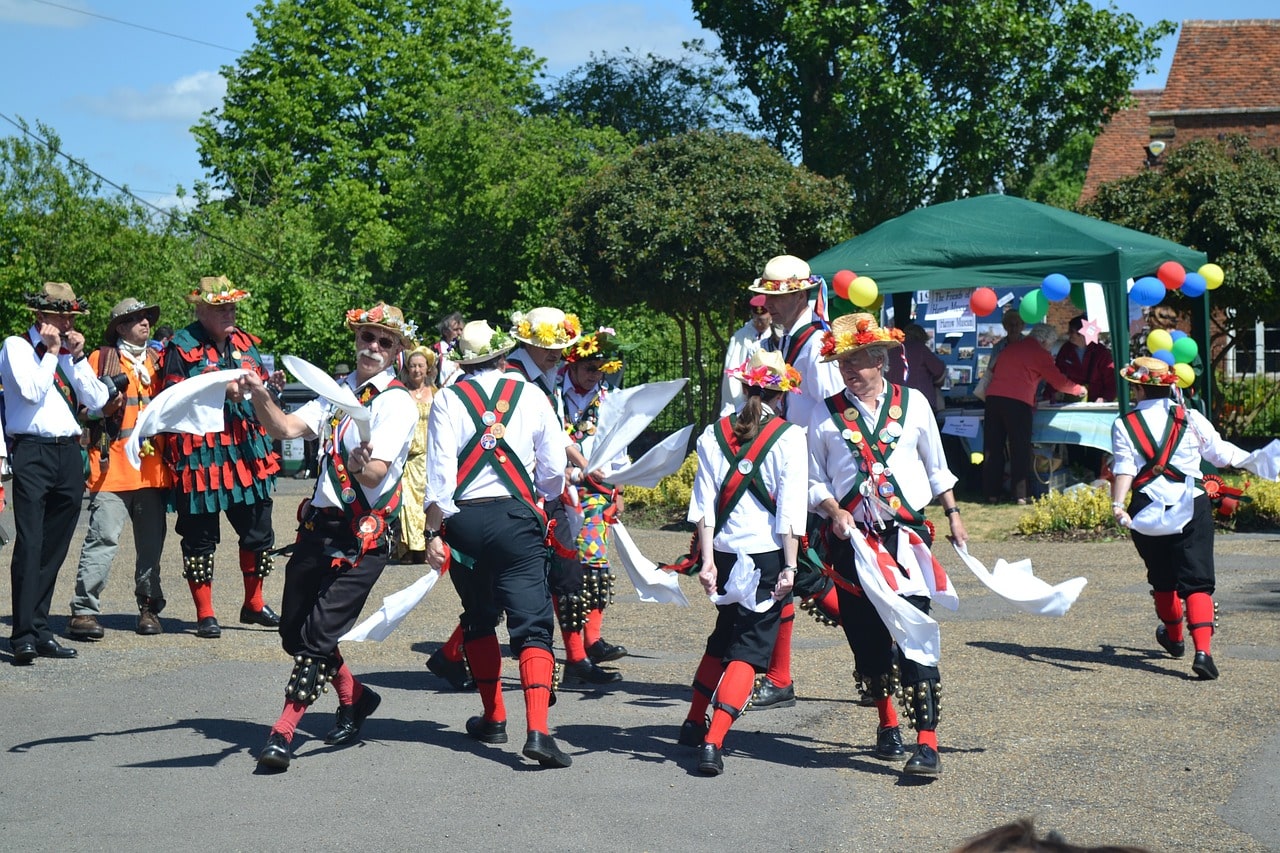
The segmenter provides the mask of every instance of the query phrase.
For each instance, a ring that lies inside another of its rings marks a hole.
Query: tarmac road
[[[219,551],[214,597],[225,632],[217,642],[194,638],[194,610],[180,576],[176,538],[167,544],[165,635],[135,636],[128,533],[104,599],[106,639],[77,644],[79,659],[0,669],[0,848],[23,851],[194,848],[217,850],[509,849],[942,851],[999,824],[1025,816],[1079,844],[1128,843],[1166,851],[1280,850],[1280,573],[1276,535],[1224,536],[1218,539],[1220,626],[1213,646],[1221,680],[1193,681],[1189,662],[1165,657],[1152,640],[1156,623],[1140,564],[1129,542],[1061,545],[1017,541],[971,549],[983,559],[1032,557],[1037,575],[1054,582],[1082,573],[1090,582],[1069,615],[1055,620],[1015,613],[991,596],[946,548],[938,551],[962,598],[958,613],[943,612],[942,777],[925,784],[903,779],[897,766],[872,759],[876,714],[853,703],[852,660],[840,632],[798,615],[794,661],[798,706],[743,715],[727,737],[724,776],[704,779],[694,768],[694,752],[674,743],[713,612],[691,577],[681,580],[692,608],[641,604],[623,576],[605,622],[606,636],[632,653],[616,663],[626,680],[604,691],[562,690],[550,716],[553,732],[575,761],[569,770],[544,770],[519,756],[523,707],[514,662],[504,668],[511,743],[485,746],[466,738],[462,723],[480,708],[475,693],[455,693],[424,669],[423,660],[450,633],[460,608],[450,584],[444,580],[386,642],[344,646],[352,670],[385,697],[357,745],[335,750],[322,744],[337,701],[326,694],[303,720],[288,773],[260,775],[254,759],[278,713],[290,664],[272,631],[235,624],[241,593],[232,540]],[[649,557],[671,560],[687,546],[687,533],[631,531]],[[314,484],[284,480],[275,512],[281,541],[292,535],[295,502]],[[55,593],[55,629],[64,628],[79,549],[77,537]],[[420,576],[421,567],[391,566],[369,605]],[[279,602],[282,573],[267,579],[267,601]],[[9,575],[0,572],[0,601],[9,602]]]

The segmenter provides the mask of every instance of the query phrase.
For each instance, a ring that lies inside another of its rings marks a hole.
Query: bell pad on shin
[[[918,731],[936,729],[940,718],[941,690],[941,680],[926,680],[902,686],[902,704],[904,715],[910,719],[914,729]]]
[[[324,692],[328,691],[330,682],[337,669],[327,659],[299,653],[295,658],[295,665],[288,682],[285,693],[286,699],[296,701],[309,706]]]
[[[183,568],[182,577],[192,583],[212,583],[214,568],[214,554],[207,555],[189,556],[183,556]]]

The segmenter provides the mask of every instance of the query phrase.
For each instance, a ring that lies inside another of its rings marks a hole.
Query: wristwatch
[[[438,530],[434,530],[426,529],[424,532],[425,540],[429,542],[441,536],[441,532]]]

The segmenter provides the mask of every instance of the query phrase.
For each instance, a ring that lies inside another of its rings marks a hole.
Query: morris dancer
[[[239,537],[239,564],[245,591],[239,622],[275,628],[280,618],[263,600],[263,582],[272,569],[272,497],[280,460],[248,400],[228,398],[225,404],[225,428],[220,432],[201,435],[175,434],[165,442],[166,458],[173,473],[177,521],[175,530],[181,538],[184,578],[188,581],[196,611],[196,637],[215,639],[222,635],[211,598],[215,551],[220,541],[219,516],[223,512]],[[190,377],[213,370],[244,368],[256,373],[277,394],[283,387],[283,373],[268,376],[257,348],[258,339],[237,326],[237,304],[251,295],[233,285],[226,277],[204,277],[186,299],[195,306],[196,321],[175,334],[165,351],[162,370],[164,389]]]
[[[1136,409],[1116,419],[1112,432],[1114,482],[1111,490],[1115,517],[1122,526],[1130,527],[1133,542],[1146,567],[1159,624],[1154,635],[1157,643],[1174,659],[1185,655],[1184,614],[1195,652],[1191,668],[1200,680],[1218,679],[1219,672],[1211,654],[1211,640],[1216,620],[1213,545],[1214,527],[1210,497],[1201,487],[1201,461],[1206,460],[1217,466],[1245,468],[1275,480],[1274,459],[1269,470],[1260,469],[1255,460],[1269,457],[1267,449],[1252,455],[1222,437],[1203,415],[1184,404],[1180,394],[1175,395],[1176,373],[1163,361],[1149,357],[1137,357],[1121,370],[1121,377],[1133,385]],[[1194,497],[1191,515],[1151,527],[1142,524],[1147,506],[1172,506],[1185,499],[1189,487]],[[1127,509],[1124,500],[1131,488],[1136,492]],[[1190,477],[1199,485],[1187,484]]]
[[[507,721],[501,686],[502,657],[495,629],[499,616],[505,612],[511,649],[520,660],[520,680],[525,699],[527,739],[522,753],[545,767],[569,767],[572,759],[561,751],[548,730],[548,709],[554,697],[553,610],[547,582],[546,518],[537,500],[557,498],[563,490],[566,461],[560,424],[545,396],[520,378],[502,371],[504,358],[515,342],[483,321],[471,321],[460,335],[456,360],[470,369],[467,377],[439,394],[430,417],[426,521],[428,564],[443,571],[447,559],[460,565],[449,574],[462,602],[466,654],[485,712],[466,721],[467,735],[486,744],[507,742]]]
[[[361,441],[354,421],[326,400],[316,399],[287,415],[255,372],[244,376],[238,386],[274,439],[307,437],[321,440],[321,463],[314,495],[300,506],[298,538],[286,568],[280,631],[283,648],[296,662],[285,691],[285,705],[258,757],[259,766],[277,770],[288,769],[295,728],[310,705],[332,684],[339,701],[335,725],[324,737],[326,745],[343,745],[357,740],[362,723],[380,705],[381,697],[354,677],[337,645],[340,637],[353,627],[394,548],[402,496],[401,479],[417,420],[417,405],[394,373],[397,356],[412,343],[415,330],[397,307],[379,303],[370,309],[347,311],[346,326],[355,333],[356,369],[342,381],[371,413],[369,441]]]
[[[600,403],[615,387],[604,377],[622,369],[621,352],[612,329],[603,328],[585,335],[565,350],[566,365],[560,370],[558,390],[563,402],[564,425],[570,437],[575,464],[569,479],[576,485],[582,516],[582,527],[576,540],[577,560],[556,560],[550,580],[566,651],[565,682],[600,684],[621,681],[621,673],[598,666],[628,655],[625,647],[609,643],[601,637],[604,611],[612,600],[614,580],[607,551],[608,527],[623,507],[622,491],[607,481],[608,475],[627,460],[625,456],[605,461],[598,469],[588,472],[584,470],[595,445]]]
[[[837,361],[846,389],[826,400],[826,417],[813,420],[809,436],[811,505],[829,521],[826,543],[837,591],[841,621],[857,666],[880,715],[874,755],[890,761],[906,754],[891,699],[901,691],[906,712],[917,731],[917,747],[903,770],[906,774],[936,776],[940,770],[936,733],[940,704],[940,676],[937,666],[923,666],[900,652],[895,666],[891,634],[858,582],[851,536],[870,547],[880,562],[870,570],[882,572],[890,589],[927,614],[932,598],[953,605],[956,597],[942,568],[929,552],[934,534],[922,511],[935,497],[941,500],[953,540],[962,545],[968,538],[951,490],[957,478],[948,470],[936,421],[926,399],[916,390],[888,383],[884,378],[889,350],[900,345],[901,331],[880,328],[871,314],[859,313],[836,318],[821,344],[824,360]]]
[[[807,511],[806,445],[803,431],[788,423],[778,414],[784,394],[798,391],[799,374],[775,352],[757,352],[745,363],[725,373],[742,384],[747,400],[736,416],[722,418],[707,428],[697,442],[698,469],[687,518],[697,529],[701,556],[699,580],[708,595],[726,594],[726,585],[740,555],[747,555],[761,574],[752,604],[773,603],[762,612],[741,603],[717,604],[718,616],[693,681],[693,697],[687,718],[680,728],[679,743],[700,748],[698,771],[709,776],[723,773],[721,750],[728,730],[751,696],[756,675],[766,669],[776,639],[783,606],[794,582],[799,537],[804,533]],[[704,717],[709,703],[715,710],[709,721]]]

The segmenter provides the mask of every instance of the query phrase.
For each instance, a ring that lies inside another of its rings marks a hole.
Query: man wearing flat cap
[[[263,600],[263,581],[273,567],[269,552],[275,542],[272,521],[272,495],[280,463],[272,443],[249,402],[229,391],[224,407],[225,425],[221,432],[198,435],[176,433],[166,439],[165,454],[173,474],[177,522],[175,530],[181,538],[184,577],[188,582],[196,609],[198,637],[213,639],[222,636],[211,599],[215,552],[220,541],[220,516],[224,513],[239,537],[239,566],[245,586],[239,622],[275,628],[280,618]],[[237,304],[251,294],[234,286],[226,277],[204,277],[186,299],[194,305],[196,321],[175,334],[164,353],[163,388],[202,373],[226,369],[249,369],[278,392],[283,386],[283,374],[268,375],[257,347],[260,340],[237,326]]]
[[[158,616],[166,603],[161,588],[160,564],[167,528],[166,503],[170,481],[169,472],[155,446],[160,437],[144,443],[140,470],[130,465],[124,449],[139,416],[160,388],[159,353],[148,345],[151,330],[159,316],[159,307],[128,297],[113,307],[105,333],[105,344],[87,357],[89,364],[101,379],[120,385],[125,392],[112,398],[102,410],[89,410],[89,489],[91,493],[88,530],[80,555],[67,632],[72,639],[95,640],[104,637],[100,601],[124,526],[131,522],[135,547],[134,591],[139,613],[135,633],[153,636],[163,631]]]
[[[95,375],[84,355],[84,336],[74,328],[76,315],[88,314],[88,308],[67,283],[46,282],[39,292],[26,296],[26,307],[35,313],[34,322],[25,335],[7,337],[0,353],[0,380],[5,390],[6,425],[12,438],[10,460],[13,472],[12,500],[16,533],[11,568],[13,619],[11,642],[14,665],[31,665],[37,657],[74,658],[77,651],[59,644],[49,627],[48,616],[55,583],[79,518],[84,487],[78,408],[101,408],[113,394]]]

